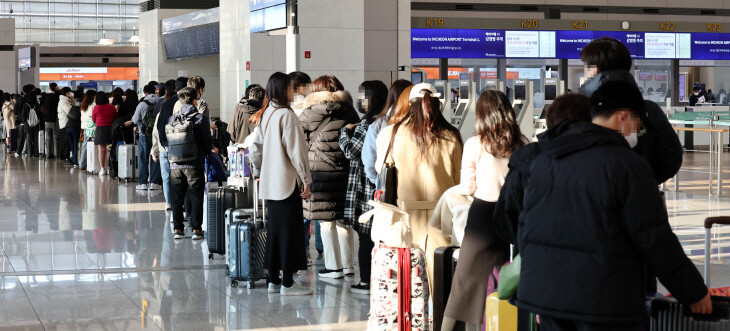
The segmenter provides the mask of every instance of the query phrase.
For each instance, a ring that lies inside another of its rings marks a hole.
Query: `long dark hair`
[[[132,109],[135,109],[139,102],[139,99],[137,93],[131,89],[126,89],[125,94],[126,98],[124,102]]]
[[[399,97],[403,92],[406,88],[413,85],[410,81],[400,79],[393,82],[389,90],[386,102],[383,108],[377,118],[386,117],[388,114],[388,110],[392,108],[397,106]],[[386,118],[387,123],[391,118]],[[395,113],[391,113],[391,117],[392,115]]]
[[[388,89],[382,81],[376,80],[363,82],[359,87],[359,92],[363,94],[367,102],[367,106],[362,107],[366,109],[358,110],[365,113],[364,117],[369,123],[373,123],[382,110],[385,105],[388,93]]]
[[[9,102],[11,101],[11,97],[10,93],[6,93],[8,92],[2,94],[2,103]]]
[[[97,93],[96,92],[95,90],[87,90],[84,97],[82,102],[81,109],[83,111],[87,111],[88,107],[93,103]]]
[[[104,105],[109,103],[109,99],[106,93],[102,92],[96,94],[95,99],[96,105]]]
[[[448,140],[452,139],[463,145],[460,132],[447,121],[442,114],[440,109],[441,105],[439,99],[432,96],[430,91],[424,89],[422,97],[412,99],[410,103],[410,112],[400,122],[395,125],[393,132],[395,133],[401,125],[406,124],[411,125],[412,136],[419,150],[421,157],[427,157],[431,147],[440,145],[443,140]],[[453,138],[448,138],[447,131]]]
[[[289,108],[290,101],[289,98],[289,88],[290,80],[289,76],[281,72],[276,72],[269,77],[266,88],[266,94],[261,109],[250,117],[249,121],[254,124],[258,125],[264,112],[268,108],[270,101],[281,107]]]
[[[493,90],[489,90],[482,93],[477,102],[476,109],[476,134],[479,138],[484,148],[495,157],[500,158],[507,158],[516,150],[524,145],[519,125],[516,120],[516,116],[507,96],[504,92]]]

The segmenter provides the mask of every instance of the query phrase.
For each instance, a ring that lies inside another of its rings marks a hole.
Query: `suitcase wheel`
[[[230,267],[226,266],[225,273],[226,276],[230,276],[230,273],[229,268]]]
[[[209,253],[208,258],[210,259],[208,260],[213,260],[214,256],[214,255],[213,253]]]
[[[237,288],[238,286],[238,282],[236,280],[232,280],[231,283],[231,287],[233,288]]]
[[[247,285],[247,288],[250,289],[254,289],[255,287],[255,282],[253,281],[249,281]]]

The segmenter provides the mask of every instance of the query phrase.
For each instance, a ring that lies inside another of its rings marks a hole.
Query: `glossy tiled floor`
[[[224,273],[224,261],[219,258],[209,262],[206,242],[174,241],[164,207],[164,198],[161,192],[138,194],[134,189],[135,183],[120,183],[107,177],[89,176],[64,166],[59,161],[9,156],[1,152],[0,181],[3,188],[0,198],[0,241],[3,251],[0,261],[0,330],[257,330],[262,329],[299,330],[363,330],[368,310],[368,297],[355,295],[346,290],[357,279],[333,280],[318,280],[314,271],[323,261],[315,261],[315,267],[299,276],[301,281],[314,287],[315,295],[307,297],[283,297],[267,294],[263,281],[255,289],[233,288]]]
[[[139,194],[134,189],[135,183],[123,184],[105,177],[90,176],[62,166],[61,162],[10,156],[0,152],[0,182],[3,188],[0,198],[0,242],[3,254],[0,258],[0,330],[227,330],[269,329],[292,330],[364,330],[369,298],[352,294],[346,290],[356,279],[334,280],[317,279],[315,272],[323,261],[316,261],[315,266],[299,276],[301,281],[315,288],[314,296],[289,298],[267,294],[261,281],[256,289],[232,288],[224,272],[224,260],[208,261],[206,242],[173,241],[169,221],[164,211],[164,199],[161,192]],[[667,204],[672,223],[688,254],[701,264],[704,251],[702,221],[707,215],[730,215],[730,201],[669,192]],[[714,255],[714,285],[730,285],[730,269],[727,261],[730,254],[730,228],[714,231],[713,247],[720,253]]]

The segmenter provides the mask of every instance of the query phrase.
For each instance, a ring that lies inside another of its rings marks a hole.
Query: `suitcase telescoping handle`
[[[725,225],[730,225],[730,216],[720,216],[716,217],[710,217],[706,218],[704,223],[705,231],[705,263],[704,268],[705,282],[707,287],[710,288],[711,286],[710,270],[711,258],[711,229],[714,224]]]
[[[254,210],[254,220],[258,219],[258,215],[259,193],[258,191],[259,187],[259,182],[255,180],[252,175],[250,182],[251,183],[252,183],[253,190]],[[265,223],[266,219],[266,210],[265,201],[261,199],[262,209],[262,219]]]

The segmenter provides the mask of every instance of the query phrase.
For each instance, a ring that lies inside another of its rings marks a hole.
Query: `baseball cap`
[[[423,91],[426,90],[430,91],[432,96],[437,98],[441,96],[437,91],[433,85],[426,83],[421,83],[414,85],[409,95],[409,100],[416,98],[424,97],[422,96],[424,95]]]

